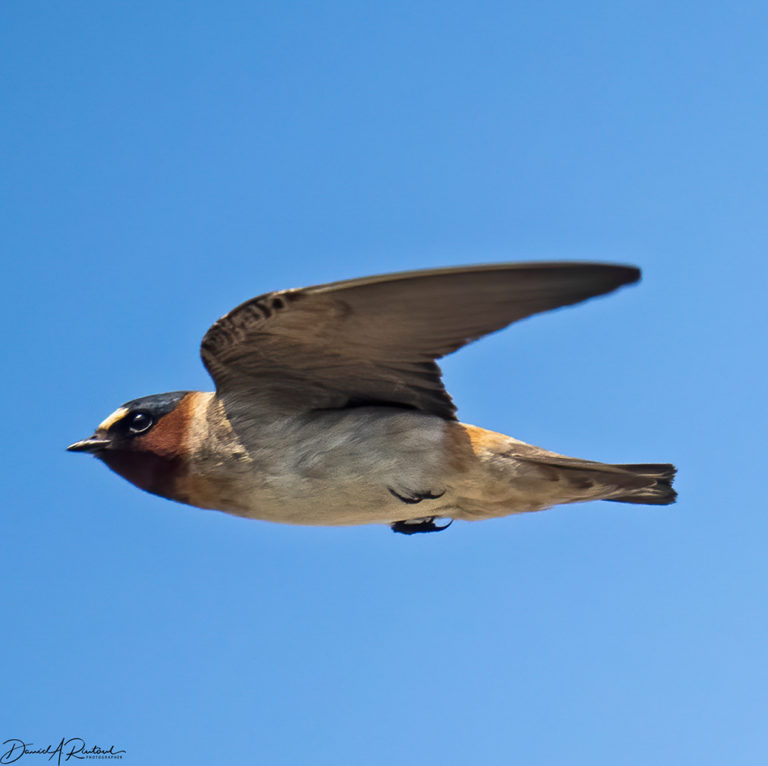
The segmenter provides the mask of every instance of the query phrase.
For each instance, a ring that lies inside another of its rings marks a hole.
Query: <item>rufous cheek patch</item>
[[[187,458],[189,426],[194,415],[194,393],[189,393],[181,400],[174,410],[161,418],[154,427],[149,430],[147,434],[136,438],[136,444],[144,451],[150,451],[156,455],[168,458]]]

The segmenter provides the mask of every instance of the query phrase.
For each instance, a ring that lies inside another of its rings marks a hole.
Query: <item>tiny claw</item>
[[[403,496],[392,488],[388,488],[390,494],[407,504],[415,504],[425,500],[439,499],[445,494],[445,490],[444,490],[438,494],[432,493],[431,491],[421,492],[412,492],[407,496]]]
[[[454,520],[449,518],[447,523],[441,526],[435,525],[435,519],[440,517],[431,517],[422,519],[398,521],[390,525],[393,532],[408,535],[420,533],[427,533],[443,531],[449,527]]]

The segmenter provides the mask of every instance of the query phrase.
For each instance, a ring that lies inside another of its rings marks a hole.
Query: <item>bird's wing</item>
[[[364,278],[298,289],[268,293],[245,302],[214,323],[203,338],[200,354],[222,397],[247,395],[251,402],[290,412],[370,404],[390,404],[414,408],[450,419],[455,418],[455,407],[444,386],[435,360],[484,335],[530,315],[585,300],[639,280],[640,270],[629,266],[583,263],[525,263],[476,266],[409,272]]]

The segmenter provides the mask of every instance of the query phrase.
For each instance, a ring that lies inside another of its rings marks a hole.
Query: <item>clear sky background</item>
[[[3,379],[0,736],[44,744],[69,736],[126,749],[129,764],[307,764],[754,765],[768,759],[765,431],[768,107],[765,4],[688,2],[263,2],[8,0],[0,7],[3,303]],[[95,460],[63,451],[125,400],[160,391],[212,387],[198,358],[198,342],[211,322],[239,302],[269,290],[405,269],[535,259],[609,260],[640,265],[644,281],[609,297],[524,322],[445,359],[446,380],[463,420],[576,456],[614,462],[675,461],[680,503],[664,508],[593,503],[476,524],[457,523],[443,534],[404,537],[384,527],[304,528],[242,520],[169,502],[138,491]]]

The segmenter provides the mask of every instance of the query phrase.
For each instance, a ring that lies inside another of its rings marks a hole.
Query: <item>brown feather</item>
[[[99,457],[114,471],[143,490],[171,499],[184,501],[177,495],[178,482],[188,473],[190,448],[189,439],[191,421],[194,415],[196,392],[191,392],[182,399],[174,410],[164,416],[144,435],[140,435],[101,453]]]
[[[456,409],[443,384],[436,360],[470,342],[533,314],[576,303],[638,280],[641,274],[635,267],[588,263],[523,263],[467,267],[386,275],[262,295],[241,305],[216,322],[204,336],[201,347],[202,360],[216,382],[218,394],[229,400],[245,394],[254,407],[273,412],[293,412],[372,404],[393,404],[422,410],[454,421]]]

